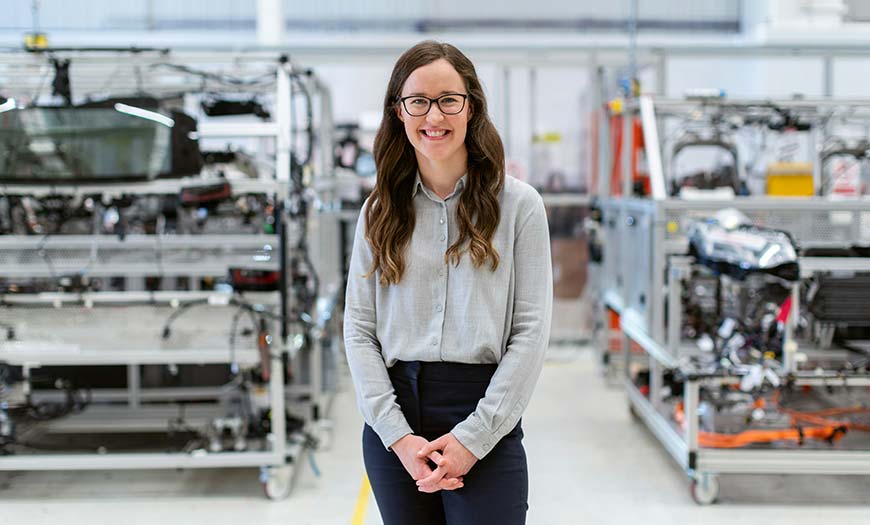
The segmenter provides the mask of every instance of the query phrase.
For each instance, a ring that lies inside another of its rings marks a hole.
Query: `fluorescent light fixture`
[[[116,111],[137,117],[153,121],[164,125],[170,128],[174,126],[174,120],[157,112],[147,110],[121,103],[117,103],[113,106]]]
[[[12,98],[8,98],[4,103],[0,104],[0,113],[1,113],[12,110],[16,108],[16,103],[14,99]]]

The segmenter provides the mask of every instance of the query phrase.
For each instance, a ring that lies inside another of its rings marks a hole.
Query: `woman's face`
[[[422,116],[411,116],[401,102],[397,108],[399,119],[403,121],[407,136],[416,151],[419,161],[421,156],[432,162],[440,164],[461,160],[465,161],[467,157],[465,142],[467,127],[470,116],[470,104],[466,98],[463,109],[457,114],[444,114],[437,103],[432,102],[427,114]],[[443,58],[414,70],[404,83],[400,98],[418,95],[434,99],[446,94],[468,95],[467,90],[461,77],[451,64]],[[416,113],[415,104],[425,110],[424,100],[406,100],[407,108]],[[449,109],[449,104],[461,102],[462,97],[448,98],[441,101]]]

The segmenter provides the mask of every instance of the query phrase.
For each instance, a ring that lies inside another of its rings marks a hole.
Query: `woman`
[[[364,417],[363,448],[365,465],[384,524],[518,524],[526,522],[528,477],[520,420],[540,371],[548,341],[552,302],[552,276],[548,229],[543,201],[533,188],[504,174],[504,147],[488,115],[483,90],[470,60],[452,45],[427,40],[406,51],[395,64],[385,97],[383,119],[374,144],[378,181],[358,220],[347,285],[345,323],[346,351],[361,411]]]

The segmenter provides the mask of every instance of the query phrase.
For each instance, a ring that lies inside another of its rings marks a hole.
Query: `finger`
[[[452,478],[448,479],[443,479],[438,485],[440,489],[447,490],[455,490],[463,487],[464,485],[461,479],[457,478]]]
[[[437,481],[432,483],[422,483],[422,479],[418,484],[418,489],[422,492],[431,493],[436,492],[445,488],[448,488],[452,490],[451,485],[443,485],[444,479],[441,479]]]
[[[433,471],[426,463],[420,464],[419,463],[413,467],[414,472],[409,472],[412,478],[416,481],[423,479],[431,475]]]
[[[443,461],[443,457],[441,453],[437,451],[434,451],[429,454],[428,453],[428,458],[432,461],[437,465],[442,465]]]
[[[425,486],[421,486],[417,488],[419,492],[431,494],[442,490],[441,486],[435,485],[431,486],[427,485]]]
[[[438,483],[442,479],[443,479],[446,473],[441,467],[438,467],[428,476],[424,478],[417,481],[417,486],[428,485],[434,485]]]
[[[418,452],[418,457],[426,457],[434,451],[437,451],[443,449],[445,439],[443,435],[442,437],[430,442],[422,447]]]
[[[418,487],[421,492],[432,493],[441,490],[455,490],[464,487],[464,481],[462,477],[456,478],[443,478],[435,484],[428,484]]]

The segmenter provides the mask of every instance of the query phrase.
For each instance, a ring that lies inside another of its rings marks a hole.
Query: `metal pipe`
[[[786,374],[797,372],[796,354],[798,345],[795,339],[795,334],[798,323],[798,318],[800,310],[800,281],[793,283],[791,290],[791,309],[788,320],[785,327],[785,332],[783,338],[783,366]]]
[[[598,147],[598,163],[597,188],[591,188],[593,194],[597,194],[601,198],[608,198],[610,191],[610,178],[612,171],[611,147],[610,138],[610,113],[605,109],[606,99],[606,94],[603,87],[606,83],[606,72],[604,66],[599,66],[596,72],[596,76],[599,84],[603,88],[599,94],[600,103],[596,108],[596,115],[599,120]]]
[[[135,364],[131,364],[127,366],[127,380],[128,406],[132,409],[138,409],[141,405],[141,392],[140,369],[139,365]]]
[[[283,344],[280,351],[275,351],[273,345],[271,352],[271,373],[269,382],[271,414],[270,416],[271,428],[270,438],[272,442],[271,450],[277,456],[279,463],[284,465],[287,445],[285,406],[285,369],[282,358],[285,346]]]
[[[290,72],[291,66],[285,56],[277,69],[277,79],[276,122],[278,127],[277,131],[276,158],[276,177],[278,181],[285,182],[290,180],[292,142],[291,141],[291,129],[294,116],[293,111]]]
[[[639,82],[637,78],[637,43],[638,21],[639,0],[629,0],[629,15],[627,21],[627,30],[629,41],[628,60],[629,64],[628,73],[629,92],[626,94],[626,98],[632,98],[635,96],[634,87],[636,82]]]
[[[639,103],[644,141],[644,147],[649,173],[652,196],[653,200],[664,200],[666,197],[666,190],[665,177],[663,169],[657,123],[652,99],[648,96],[641,96]]]
[[[285,22],[283,12],[283,4],[282,0],[257,0],[257,13],[256,20],[257,42],[263,46],[277,46],[281,45],[284,39],[284,32]]]
[[[511,123],[511,119],[510,100],[511,96],[510,81],[510,68],[504,66],[502,70],[503,100],[504,122],[505,154],[507,158],[512,158],[514,152],[513,151]]]
[[[652,358],[649,362],[649,399],[651,404],[657,409],[659,408],[661,399],[661,392],[663,381],[663,371],[659,362]]]
[[[626,109],[623,112],[622,157],[621,175],[622,193],[622,198],[631,198],[633,194],[633,185],[631,167],[631,163],[634,145],[633,136],[633,111]]]
[[[281,320],[281,347],[285,349],[289,334],[289,329],[288,325],[289,321],[288,273],[289,269],[288,265],[289,249],[284,208],[284,200],[285,196],[276,195],[275,196],[274,220],[279,237],[279,256],[280,260],[279,271],[279,281]]]
[[[682,280],[684,276],[681,258],[671,257],[670,260],[668,285],[668,302],[667,347],[672,356],[676,357],[678,353],[680,341],[680,331],[682,323],[682,311],[681,296]]]
[[[688,447],[689,453],[697,452],[699,447],[698,441],[699,437],[699,420],[698,413],[700,386],[699,381],[690,379],[685,382],[684,389],[684,413],[686,430],[685,435],[686,443]]]

